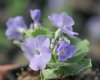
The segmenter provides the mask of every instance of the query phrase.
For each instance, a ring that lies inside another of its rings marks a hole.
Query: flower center
[[[65,50],[62,50],[61,53],[63,56],[65,54]]]
[[[40,53],[37,49],[35,53],[36,55],[40,55]]]

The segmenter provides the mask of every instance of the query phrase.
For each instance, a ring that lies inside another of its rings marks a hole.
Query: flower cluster
[[[77,32],[73,32],[73,30],[72,26],[74,25],[74,21],[73,21],[72,17],[71,17],[64,12],[60,13],[62,14],[53,14],[50,16],[48,16],[49,20],[51,21],[53,25],[59,28],[59,32],[60,34],[63,33],[67,34],[69,37],[73,37],[79,34]]]
[[[34,38],[30,38],[26,39],[26,41],[22,43],[22,47],[21,45],[23,51],[24,51],[26,56],[30,63],[30,65],[29,65],[31,69],[36,70],[41,70],[45,69],[46,66],[46,62],[47,63],[50,61],[51,57],[51,53],[49,48],[50,42],[49,38],[47,38],[41,35],[38,36]]]
[[[10,18],[7,22],[7,27],[6,34],[8,38],[8,39],[13,40],[11,39],[22,40],[23,36],[23,35],[22,31],[27,29],[28,28],[27,25],[26,25],[24,20],[22,16],[18,16],[14,18]]]
[[[69,15],[64,12],[63,12],[60,14],[53,14],[50,16],[48,16],[48,20],[51,22],[52,26],[58,27],[56,28],[58,29],[54,32],[51,31],[43,27],[44,25],[43,26],[40,20],[41,18],[41,11],[38,9],[34,9],[36,10],[30,10],[30,15],[33,21],[32,22],[29,26],[29,27],[26,25],[24,20],[22,16],[18,16],[14,18],[10,18],[7,22],[7,27],[6,34],[8,38],[8,39],[16,41],[16,45],[20,46],[20,47],[24,53],[29,62],[29,67],[33,70],[35,71],[42,70],[45,77],[46,79],[45,73],[50,72],[48,70],[49,69],[51,69],[51,72],[54,74],[56,74],[56,76],[50,74],[51,76],[49,77],[53,78],[57,78],[61,76],[58,76],[64,74],[64,70],[60,71],[57,71],[61,73],[57,74],[55,73],[55,69],[56,70],[64,69],[62,67],[66,68],[67,71],[67,66],[73,70],[75,70],[72,65],[80,67],[80,69],[79,70],[78,68],[76,73],[84,69],[81,68],[84,68],[85,69],[88,64],[86,65],[84,65],[84,62],[83,63],[83,67],[81,67],[80,66],[79,63],[77,63],[78,60],[76,59],[84,59],[82,58],[78,58],[77,56],[73,56],[82,49],[84,48],[77,48],[76,44],[73,44],[70,39],[74,40],[78,34],[77,32],[73,32],[73,30],[74,20]],[[85,49],[84,51],[82,50],[81,54],[86,53]],[[75,71],[70,71],[69,75],[73,73]],[[87,45],[87,43],[85,40],[86,44],[86,45],[84,44],[82,45],[88,46]],[[80,57],[80,54],[77,55]],[[87,47],[86,48],[86,50],[88,50]],[[45,71],[43,71],[46,70],[47,69],[47,72]],[[79,60],[82,61],[85,61],[83,60]],[[80,44],[83,44],[81,43],[80,41]],[[80,46],[79,44],[78,42],[79,47]],[[76,62],[74,60],[75,58]],[[89,60],[86,61],[89,62]],[[75,62],[70,62],[73,61]],[[69,67],[70,66],[72,67]],[[49,73],[48,74],[49,76]]]

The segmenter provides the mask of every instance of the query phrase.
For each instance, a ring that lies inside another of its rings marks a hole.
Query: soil
[[[94,70],[90,69],[88,69],[82,72],[82,73],[77,76],[69,76],[65,78],[57,79],[53,79],[56,80],[100,80],[100,71],[98,69]],[[18,80],[40,80],[38,74],[37,76],[37,72],[34,72],[30,70],[31,71],[23,72],[19,77],[18,75]]]
[[[93,69],[90,68],[80,73],[79,75],[75,76],[69,76],[64,78],[56,79],[53,80],[100,80],[100,69],[97,68]],[[12,79],[5,79],[8,80],[40,80],[40,78],[38,74],[39,74],[39,72],[35,72],[33,71],[29,68],[27,68],[27,65],[26,67],[17,69],[12,72],[12,75],[16,78]]]

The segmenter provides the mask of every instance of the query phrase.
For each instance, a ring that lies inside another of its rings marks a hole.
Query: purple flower
[[[73,45],[71,45],[63,39],[62,39],[58,47],[57,46],[57,50],[58,54],[57,52],[59,60],[62,61],[63,61],[70,58],[75,54],[76,50],[75,46]]]
[[[7,25],[6,35],[8,38],[8,39],[12,40],[10,39],[22,40],[23,36],[22,32],[20,31],[27,29],[27,27],[22,16],[18,16],[14,18],[11,18],[8,20],[6,25]]]
[[[33,21],[34,21],[30,26],[31,29],[39,27],[43,27],[43,24],[41,20],[40,22],[41,12],[39,9],[34,9],[36,10],[30,10],[30,14]]]
[[[53,14],[50,16],[48,16],[49,20],[53,23],[52,24],[60,29],[60,33],[64,33],[71,37],[73,37],[79,34],[75,32],[73,32],[73,28],[72,27],[74,24],[74,19],[73,21],[72,17],[68,16],[65,12],[60,13],[62,14]]]
[[[51,57],[50,49],[49,48],[50,44],[50,40],[49,39],[44,37],[45,36],[40,35],[34,38],[29,38],[24,42],[22,43],[21,47],[22,49],[25,53],[26,58],[29,60],[30,64],[30,66],[29,64],[30,68],[36,71],[38,70],[42,70],[45,69],[47,63],[50,61]]]
[[[39,22],[41,14],[41,11],[38,9],[34,9],[36,10],[30,10],[30,13],[31,17],[34,21],[35,22]]]

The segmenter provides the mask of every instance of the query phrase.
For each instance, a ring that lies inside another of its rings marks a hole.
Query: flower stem
[[[42,71],[40,71],[40,76],[41,80],[43,80]]]

